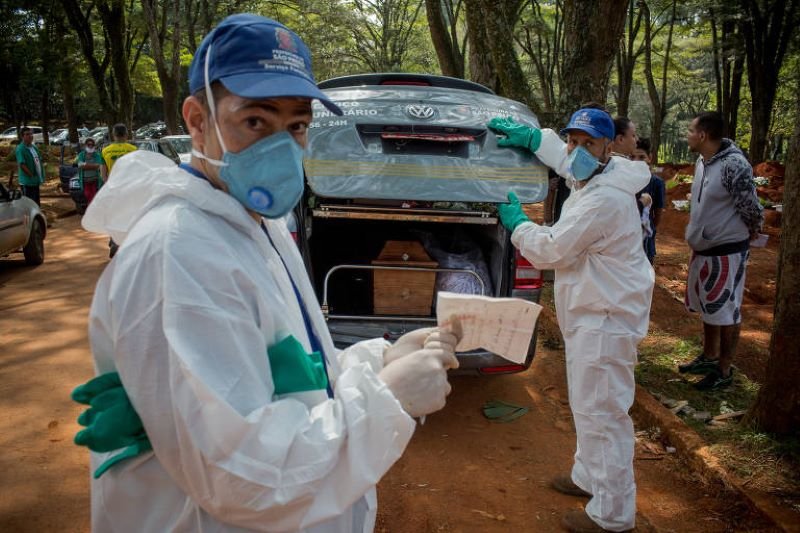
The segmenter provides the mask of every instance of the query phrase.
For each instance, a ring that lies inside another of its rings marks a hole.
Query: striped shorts
[[[712,256],[693,255],[690,262],[686,289],[685,304],[687,310],[700,313],[705,324],[720,326],[734,325],[741,323],[741,310],[745,281],[745,273],[749,250],[726,255]]]

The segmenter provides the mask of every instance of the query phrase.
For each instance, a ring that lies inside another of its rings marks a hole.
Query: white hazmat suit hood
[[[555,302],[559,325],[564,336],[570,400],[578,440],[571,480],[594,496],[586,506],[586,513],[603,528],[613,531],[633,529],[635,513],[635,485],[633,477],[633,425],[627,413],[633,401],[635,386],[633,369],[636,362],[638,342],[647,334],[654,278],[654,272],[643,250],[642,232],[635,194],[647,185],[650,175],[647,164],[612,156],[603,171],[571,194],[563,206],[561,217],[551,228],[524,222],[513,231],[512,240],[523,256],[538,268],[555,270]],[[567,161],[566,145],[552,130],[544,129],[540,147],[535,153],[543,162],[571,182]]]
[[[373,531],[376,509],[375,484],[404,451],[415,425],[376,373],[383,367],[384,340],[365,341],[339,353],[334,347],[307,275],[293,279],[328,362],[328,373],[336,394],[330,400],[324,389],[276,396],[266,349],[291,334],[310,352],[311,342],[288,272],[304,273],[303,262],[283,220],[263,220],[270,237],[234,198],[157,154],[141,151],[122,157],[83,217],[86,230],[111,235],[121,248],[99,280],[90,314],[90,335],[97,373],[117,371],[146,430],[154,451],[119,463],[92,484],[92,531],[299,531],[344,533]],[[113,453],[91,453],[93,470]]]

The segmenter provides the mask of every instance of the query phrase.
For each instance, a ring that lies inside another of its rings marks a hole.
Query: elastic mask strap
[[[224,155],[227,151],[216,117],[216,110],[214,98],[209,79],[209,67],[210,55],[212,44],[210,43],[207,49],[204,65],[204,83],[206,96],[212,120],[214,124],[216,134]],[[211,158],[199,151],[193,148],[191,152],[193,156],[207,161],[214,166],[219,167],[228,166],[224,161]]]

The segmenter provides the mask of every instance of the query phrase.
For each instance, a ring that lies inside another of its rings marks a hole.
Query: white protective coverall
[[[577,445],[571,480],[594,496],[586,506],[586,513],[603,528],[614,531],[634,528],[635,510],[635,485],[633,473],[634,429],[628,411],[632,404],[635,390],[634,373],[638,343],[647,333],[654,278],[654,272],[643,250],[640,220],[634,195],[649,182],[650,174],[647,164],[612,156],[604,171],[587,182],[583,188],[573,191],[565,203],[559,221],[550,228],[527,222],[519,225],[512,234],[512,241],[522,255],[539,269],[555,269],[555,302],[558,320],[565,342],[569,398],[576,428]],[[552,130],[544,129],[540,147],[535,153],[541,161],[572,182],[567,163],[566,145]]]
[[[161,155],[139,150],[117,162],[112,176],[86,212],[82,223],[87,230],[110,235],[122,247],[100,278],[90,313],[90,336],[97,373],[117,370],[133,405],[141,417],[154,451],[119,463],[92,484],[92,528],[94,532],[152,531],[298,531],[344,533],[373,531],[377,505],[375,485],[405,449],[416,424],[376,374],[383,366],[383,339],[361,342],[337,355],[300,256],[283,220],[264,220],[277,252],[259,225],[234,198],[180,168]],[[324,389],[275,398],[267,348],[291,333],[311,352],[311,346],[287,269],[292,273],[328,360],[328,373],[335,386],[335,399],[329,399]],[[112,454],[91,453],[92,472]]]

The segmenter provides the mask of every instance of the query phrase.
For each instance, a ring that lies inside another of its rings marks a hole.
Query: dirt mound
[[[670,206],[662,212],[661,221],[658,228],[658,235],[666,234],[679,239],[683,239],[686,225],[688,224],[689,216],[689,212],[678,211],[672,208],[670,203]]]
[[[759,164],[754,167],[753,172],[755,176],[761,176],[773,178],[784,178],[785,169],[784,165],[776,161],[767,161]]]
[[[687,200],[687,195],[691,190],[691,183],[680,183],[666,191],[668,208],[672,208],[671,201],[674,200]]]
[[[776,228],[780,228],[782,220],[782,213],[776,211],[771,209],[765,209],[764,212],[764,218],[765,216],[764,225],[766,226]]]

